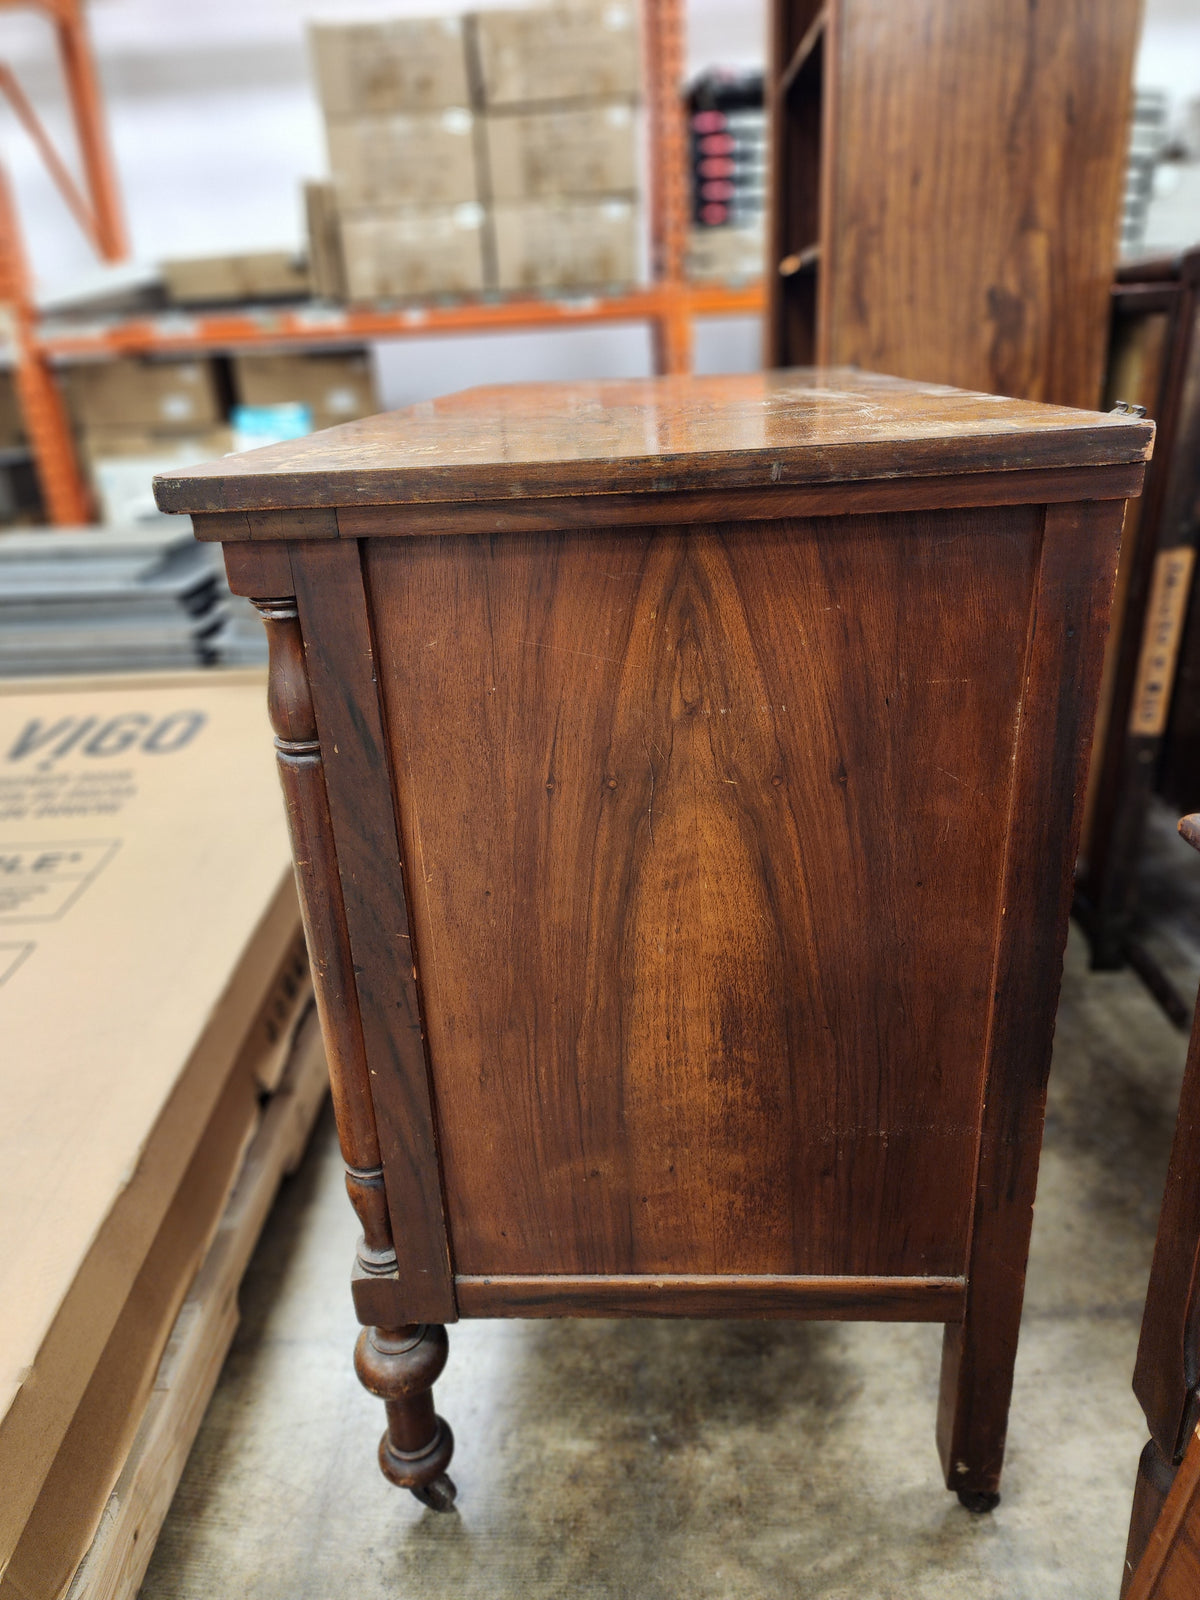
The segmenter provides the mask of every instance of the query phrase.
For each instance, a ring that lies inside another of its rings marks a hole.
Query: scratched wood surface
[[[532,496],[717,490],[913,476],[1142,463],[1149,454],[1153,425],[1137,419],[1033,404],[852,370],[815,368],[728,376],[485,387],[160,476],[154,482],[161,510],[230,517],[220,529],[210,524],[204,536],[230,540],[336,537],[336,525],[319,508],[491,500]],[[270,513],[297,507],[285,520]]]
[[[964,1271],[1015,732],[1043,512],[1029,507],[844,518],[832,540],[814,523],[364,542],[363,551],[411,890],[455,1266],[458,1273],[766,1273],[951,1275]]]

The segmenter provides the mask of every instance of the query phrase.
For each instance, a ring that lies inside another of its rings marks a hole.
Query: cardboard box
[[[260,1118],[256,1085],[248,1071],[232,1071],[87,1386],[0,1584],[4,1600],[46,1600],[63,1595],[86,1552],[133,1440],[175,1318],[218,1225],[244,1153]]]
[[[483,242],[484,210],[474,202],[456,207],[391,213],[362,213],[343,217],[342,233],[350,300],[397,299],[478,292],[485,287]]]
[[[310,28],[309,38],[319,98],[326,116],[332,119],[398,111],[428,110],[470,105],[472,98],[469,88],[462,18],[444,17],[342,25],[317,25]]]
[[[275,990],[263,1006],[280,1016],[277,1041],[262,1029],[262,1012],[251,1028],[83,1396],[0,1585],[5,1600],[48,1600],[63,1595],[89,1548],[108,1503],[110,1522],[129,1509],[108,1499],[125,1468],[160,1375],[162,1358],[184,1303],[196,1298],[198,1269],[211,1263],[214,1238],[230,1219],[235,1180],[240,1198],[251,1183],[261,1191],[246,1222],[242,1256],[220,1286],[225,1300],[235,1288],[283,1171],[297,1152],[295,1134],[271,1125],[308,1115],[299,1140],[301,1148],[326,1075],[303,942],[300,935],[298,971],[282,1008]],[[126,1559],[148,1564],[158,1526],[143,1514],[133,1528]],[[285,959],[290,973],[297,963],[293,952]],[[270,1096],[262,1109],[259,1096],[264,1087]],[[309,1104],[296,1105],[297,1091]],[[315,1079],[315,1097],[307,1082]]]
[[[84,450],[102,521],[116,526],[160,522],[164,519],[154,502],[151,483],[155,474],[186,465],[192,465],[228,453],[233,447],[233,433],[227,427],[198,433],[167,436],[132,431],[102,429],[83,434]]]
[[[99,1527],[69,1590],[70,1600],[135,1600],[209,1401],[237,1326],[237,1290],[250,1262],[282,1177],[297,1168],[328,1088],[327,1068],[314,1012],[310,1009],[299,1029],[278,1089],[270,1096],[211,1245],[172,1328],[132,1445],[99,1521]],[[90,1434],[78,1442],[86,1449],[96,1436]]]
[[[213,363],[202,360],[174,360],[160,361],[130,359],[82,364],[67,368],[62,377],[69,408],[76,424],[85,430],[104,428],[131,428],[183,434],[210,427],[221,422],[221,411]]]
[[[14,376],[11,369],[0,369],[0,450],[20,448],[25,438],[24,420],[18,403]]]
[[[0,1162],[6,1178],[0,1196],[0,1571],[8,1563],[78,1407],[229,1079],[231,1066],[296,936],[299,914],[266,713],[263,673],[249,672],[0,684],[0,1104]]]
[[[577,288],[602,288],[630,283],[638,277],[638,212],[633,201],[608,198],[604,201],[497,203],[493,216],[499,288],[510,290],[551,290]]]
[[[227,303],[260,300],[306,298],[312,291],[307,261],[302,253],[277,251],[196,258],[181,258],[162,261],[161,268],[168,299],[177,304]]]
[[[631,0],[612,0],[595,6],[542,8],[480,12],[469,19],[471,47],[484,103],[486,107],[535,105],[558,101],[635,99],[641,90],[638,12]]]
[[[316,430],[375,413],[380,409],[370,357],[364,349],[345,351],[240,355],[233,359],[233,382],[241,405],[265,406],[296,402],[308,405]]]
[[[186,453],[192,461],[210,459],[229,453],[233,447],[233,433],[228,426],[220,425],[186,434],[160,433],[149,429],[125,427],[104,427],[88,429],[80,434],[78,440],[80,454],[85,464],[90,465],[100,459],[163,456],[181,460]]]
[[[492,112],[483,119],[490,197],[499,202],[597,195],[633,195],[639,188],[636,123],[633,105],[626,100],[601,105],[508,113]]]
[[[304,202],[308,237],[310,270],[313,292],[319,298],[342,302],[348,297],[341,234],[340,217],[336,195],[331,183],[314,181],[304,184]]]
[[[395,114],[331,121],[327,127],[330,167],[340,206],[347,211],[399,205],[446,205],[472,201],[479,197],[475,152],[475,118],[464,106],[432,112]]]
[[[724,281],[757,278],[763,275],[765,244],[764,228],[760,222],[759,226],[740,228],[732,227],[692,228],[688,233],[686,257],[686,273],[689,278],[699,281]]]

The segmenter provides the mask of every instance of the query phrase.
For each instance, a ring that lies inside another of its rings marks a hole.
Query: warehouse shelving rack
[[[555,328],[606,323],[646,323],[651,330],[656,372],[679,373],[691,370],[693,318],[761,313],[762,283],[691,283],[683,276],[688,220],[686,124],[681,92],[684,74],[684,0],[642,0],[646,103],[648,120],[651,282],[624,292],[438,300],[420,304],[349,306],[320,302],[281,306],[247,306],[193,314],[179,311],[75,320],[38,318],[10,192],[0,172],[0,301],[9,304],[8,336],[25,423],[49,520],[57,525],[89,521],[91,503],[53,367],[61,361],[143,355],[212,354],[266,347],[299,349],[392,338]],[[119,261],[127,250],[94,69],[79,0],[0,0],[0,7],[21,3],[46,11],[55,21],[80,144],[88,195],[78,193],[12,79],[0,83],[37,143],[65,198],[102,258]]]

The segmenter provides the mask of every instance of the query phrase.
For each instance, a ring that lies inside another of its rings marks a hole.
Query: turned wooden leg
[[[413,1325],[392,1328],[364,1327],[355,1348],[355,1368],[366,1390],[385,1401],[388,1425],[379,1445],[379,1463],[384,1476],[398,1486],[410,1489],[419,1500],[436,1511],[453,1510],[457,1490],[446,1473],[455,1445],[449,1425],[434,1412],[432,1387],[448,1360],[448,1339],[444,1325]]]
[[[346,1187],[363,1229],[353,1281],[356,1310],[365,1327],[356,1347],[356,1370],[367,1389],[386,1401],[389,1424],[378,1455],[384,1475],[435,1509],[451,1510],[456,1492],[445,1472],[454,1448],[450,1428],[434,1413],[430,1388],[447,1361],[447,1331],[439,1325],[372,1326],[397,1315],[389,1307],[398,1291],[398,1272],[360,1015],[355,1000],[355,976],[343,901],[337,891],[338,869],[325,774],[294,596],[254,600],[266,623],[270,654],[269,705],[296,866],[298,887],[328,1063],[339,1138],[346,1165]]]

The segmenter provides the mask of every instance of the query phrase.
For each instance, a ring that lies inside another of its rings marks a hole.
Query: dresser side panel
[[[418,947],[456,1271],[467,1274],[758,1273],[955,1277],[966,1265],[1013,757],[1043,512],[1016,507],[698,527],[365,541],[363,551]]]

